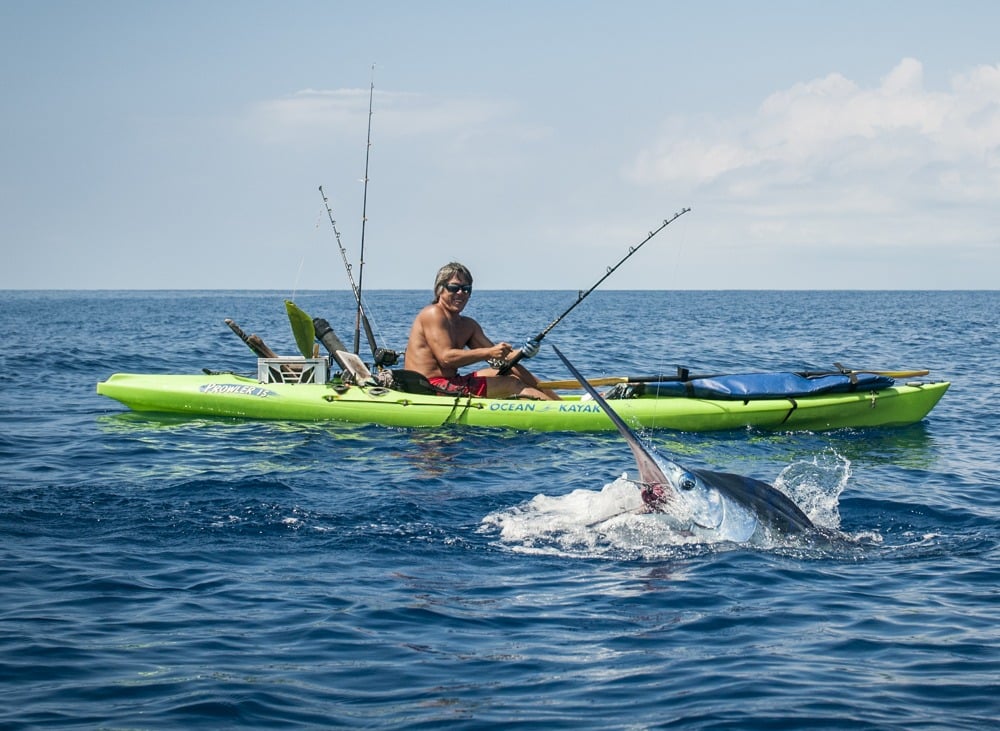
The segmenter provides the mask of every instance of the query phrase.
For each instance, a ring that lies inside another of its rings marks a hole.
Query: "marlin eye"
[[[681,480],[680,485],[681,489],[687,491],[693,490],[696,486],[695,480],[690,477],[686,477]]]

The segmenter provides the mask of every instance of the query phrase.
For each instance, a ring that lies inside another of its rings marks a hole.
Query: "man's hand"
[[[492,346],[489,351],[489,356],[487,360],[491,361],[495,360],[502,361],[506,360],[508,356],[512,351],[512,346],[505,342],[500,342]]]

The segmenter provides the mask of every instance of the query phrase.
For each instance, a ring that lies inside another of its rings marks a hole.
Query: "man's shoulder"
[[[421,320],[429,320],[443,323],[452,322],[463,327],[475,327],[479,325],[476,320],[468,316],[460,314],[450,316],[435,303],[427,304],[418,314],[417,318]]]
[[[431,303],[422,308],[417,315],[417,319],[422,320],[445,320],[445,315],[435,303]]]

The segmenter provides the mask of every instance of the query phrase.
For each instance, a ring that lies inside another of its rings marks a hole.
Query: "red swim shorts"
[[[451,378],[439,377],[432,377],[427,379],[431,384],[438,388],[452,393],[482,397],[487,396],[487,382],[486,378],[472,374],[463,376],[461,375]]]

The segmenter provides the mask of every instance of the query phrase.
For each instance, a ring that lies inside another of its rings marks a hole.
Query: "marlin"
[[[741,475],[698,469],[689,469],[658,453],[651,451],[597,391],[553,344],[552,348],[575,377],[612,421],[629,445],[635,457],[639,476],[639,488],[646,513],[657,513],[673,528],[687,535],[708,541],[729,541],[739,543],[765,543],[780,535],[816,537],[824,534],[794,502],[783,493],[765,482]]]

